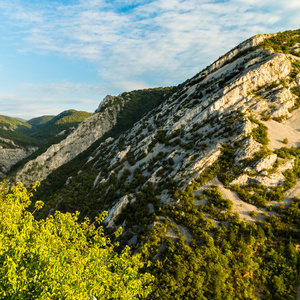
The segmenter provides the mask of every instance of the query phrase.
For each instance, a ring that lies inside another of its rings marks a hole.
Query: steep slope
[[[42,150],[45,146],[49,146],[58,140],[57,136],[61,134],[61,140],[67,132],[67,130],[76,126],[87,117],[91,115],[91,113],[77,111],[75,110],[67,110],[56,116],[44,116],[27,121],[20,119],[0,115],[0,178],[5,178],[8,173],[14,170],[22,164],[22,162],[34,158],[33,152],[34,154],[38,148]]]
[[[33,153],[37,148],[37,141],[23,134],[16,129],[21,126],[27,128],[31,126],[24,120],[19,119],[0,115],[0,178],[5,178],[7,173],[14,164]]]
[[[30,121],[26,122],[32,126],[30,128],[26,127],[19,128],[19,132],[20,131],[30,137],[35,139],[39,141],[41,145],[47,141],[61,133],[63,131],[76,126],[81,122],[88,117],[92,115],[92,114],[84,111],[66,110],[56,116],[45,116],[28,120]]]
[[[185,82],[181,89],[160,106],[147,115],[130,130],[114,141],[110,139],[104,143],[88,158],[89,174],[83,171],[79,178],[88,176],[93,183],[92,192],[97,195],[96,190],[109,190],[112,183],[108,183],[111,177],[118,181],[126,175],[123,183],[122,192],[116,190],[114,194],[107,198],[110,203],[122,197],[131,191],[138,190],[150,183],[163,186],[172,183],[181,188],[185,188],[211,165],[218,161],[226,151],[235,158],[231,169],[240,168],[235,174],[228,171],[221,175],[231,181],[236,180],[259,180],[259,176],[246,176],[242,170],[255,164],[255,161],[247,162],[257,152],[256,161],[270,153],[266,146],[268,141],[265,135],[266,129],[262,124],[264,118],[284,119],[290,114],[288,110],[294,106],[296,96],[291,93],[290,86],[298,87],[298,77],[292,78],[294,69],[291,60],[296,58],[257,47],[261,42],[270,36],[257,36],[246,41],[191,79]]]
[[[38,179],[43,180],[56,169],[74,158],[89,147],[106,133],[110,131],[113,136],[129,128],[136,121],[141,118],[143,114],[163,101],[172,88],[158,88],[139,91],[134,91],[130,93],[123,93],[122,95],[115,97],[108,95],[100,104],[94,115],[87,118],[70,134],[64,139],[58,143],[52,145],[36,158],[28,162],[16,174],[15,180],[23,182],[26,185],[30,185]],[[63,123],[66,118],[62,119],[58,122],[53,118],[50,122],[54,124]]]
[[[119,226],[124,227],[124,233],[120,239],[121,246],[128,244],[153,262],[149,269],[156,279],[150,299],[295,299],[298,279],[300,207],[297,191],[297,176],[299,169],[300,149],[290,147],[299,145],[297,116],[299,112],[300,68],[299,55],[300,35],[298,30],[274,35],[260,35],[247,40],[177,88],[177,92],[153,109],[124,133],[114,138],[106,136],[99,140],[100,145],[94,145],[95,151],[82,152],[80,169],[74,169],[68,174],[71,165],[76,163],[76,159],[62,166],[51,174],[42,184],[41,191],[36,197],[47,202],[41,216],[57,211],[81,211],[81,218],[88,216],[92,218],[105,209],[109,212],[105,221],[108,229],[113,231]],[[57,186],[57,182],[49,180],[63,173],[69,179]],[[95,115],[103,113],[101,107]]]

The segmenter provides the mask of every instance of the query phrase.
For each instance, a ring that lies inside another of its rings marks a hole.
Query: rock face
[[[119,103],[108,108],[104,108],[102,112],[98,112],[86,119],[65,139],[58,144],[54,144],[44,153],[35,159],[27,163],[16,175],[16,181],[20,181],[25,185],[31,185],[37,180],[44,180],[51,172],[74,158],[89,147],[93,143],[113,127],[116,123],[118,113],[122,108],[125,102],[121,100]],[[105,102],[106,103],[108,98],[112,102],[116,97],[107,96]]]
[[[251,158],[255,153],[261,149],[262,145],[254,140],[252,136],[247,137],[242,143],[242,147],[235,150],[235,162],[238,162],[245,159]]]
[[[109,212],[109,213],[105,219],[104,221],[106,222],[108,227],[114,227],[115,223],[115,221],[120,213],[121,213],[123,208],[129,203],[129,198],[126,194],[126,196],[122,197],[113,207]]]
[[[117,226],[120,213],[132,204],[126,196],[141,193],[141,199],[155,187],[159,187],[159,193],[155,195],[152,211],[157,209],[155,201],[165,204],[176,204],[178,200],[171,196],[175,189],[184,189],[191,185],[196,186],[202,182],[201,178],[219,170],[222,183],[229,188],[235,185],[246,186],[250,184],[255,186],[262,185],[267,189],[283,184],[286,180],[285,172],[293,168],[295,160],[284,161],[274,152],[268,149],[268,131],[264,123],[273,118],[272,122],[284,121],[294,108],[296,97],[292,92],[300,87],[299,77],[295,75],[295,68],[293,62],[299,58],[260,47],[259,43],[270,36],[259,35],[246,41],[227,53],[217,61],[178,87],[176,92],[148,113],[125,132],[103,143],[81,164],[85,167],[75,175],[71,174],[67,181],[68,199],[84,181],[91,183],[91,191],[87,192],[87,199],[80,199],[80,203],[88,203],[93,194],[93,200],[101,210],[108,210],[109,214],[106,221],[109,227]],[[82,122],[76,130],[60,143],[52,146],[43,154],[29,163],[17,173],[16,179],[28,185],[45,178],[57,168],[76,156],[116,124],[118,115],[124,105],[122,99],[108,95],[101,103],[93,116]],[[139,208],[149,211],[148,204]],[[63,195],[58,202],[63,203]],[[87,172],[88,166],[93,171]]]
[[[25,148],[17,147],[13,149],[0,148],[0,177],[4,178],[12,166],[14,165],[21,160],[27,157],[31,154],[37,150],[37,148],[35,147],[31,147]]]
[[[271,169],[277,158],[277,156],[276,154],[272,154],[272,155],[267,156],[263,158],[256,164],[255,169],[258,173],[262,171],[263,170]]]

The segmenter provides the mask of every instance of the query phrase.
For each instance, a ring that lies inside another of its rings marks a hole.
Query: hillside
[[[90,113],[80,111],[70,110],[69,111],[65,111],[56,116],[43,116],[26,121],[21,119],[0,115],[0,178],[4,178],[10,172],[24,164],[23,160],[33,159],[37,153],[38,148],[42,152],[53,144],[66,137],[70,130],[75,127],[86,118],[92,114]]]
[[[46,123],[53,119],[56,116],[52,115],[48,115],[44,116],[33,118],[27,121],[27,123],[31,125],[32,126],[38,126]]]
[[[116,136],[130,127],[146,113],[153,108],[157,106],[166,99],[167,95],[171,93],[174,88],[156,88],[147,90],[133,91],[127,94],[126,92],[118,96],[112,96],[108,95],[100,104],[94,114],[79,124],[78,128],[72,132],[64,139],[62,138],[56,142],[53,142],[49,148],[42,148],[41,151],[37,152],[34,158],[27,162],[17,171],[14,180],[22,182],[27,185],[35,182],[36,178],[44,179],[56,169],[72,160],[81,153],[86,150],[100,138],[109,135]],[[50,122],[55,120],[53,118]]]
[[[41,144],[45,143],[45,142],[59,134],[63,131],[75,126],[76,126],[88,117],[93,114],[87,112],[81,111],[72,110],[68,110],[61,113],[56,116],[45,116],[28,120],[30,121],[26,122],[32,126],[30,128],[26,127],[19,127],[19,131],[20,131],[28,136],[37,140]]]
[[[80,211],[80,221],[87,217],[93,220],[101,211],[108,210],[105,222],[108,235],[122,225],[124,232],[119,239],[120,249],[129,244],[134,251],[141,253],[145,261],[150,260],[151,264],[146,270],[156,277],[149,299],[296,299],[300,260],[300,191],[299,186],[300,132],[299,112],[300,102],[300,30],[275,34],[254,36],[242,43],[192,78],[168,92],[161,90],[157,100],[146,106],[153,98],[153,94],[143,103],[144,96],[142,92],[136,97],[137,92],[125,93],[115,97],[107,96],[100,105],[95,114],[84,121],[66,139],[55,145],[17,171],[11,179],[21,181],[28,185],[37,180],[44,180],[35,197],[44,201],[45,206],[38,216],[43,218],[56,210],[73,212]]]

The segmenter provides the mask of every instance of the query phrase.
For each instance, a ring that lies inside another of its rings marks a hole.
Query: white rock
[[[129,202],[129,197],[126,195],[125,195],[110,209],[108,214],[104,221],[107,225],[107,227],[114,227],[115,225],[115,221],[116,219],[122,211],[122,210]]]
[[[252,136],[247,137],[242,143],[242,148],[240,148],[236,149],[235,154],[235,162],[237,163],[241,161],[242,160],[250,158],[258,151],[259,151],[262,146],[262,145],[254,140]]]
[[[93,143],[113,127],[116,123],[117,119],[117,115],[121,108],[120,106],[115,106],[113,110],[105,109],[103,112],[94,114],[80,123],[77,129],[75,130],[63,140],[59,144],[55,144],[48,148],[47,151],[42,154],[35,159],[28,162],[16,175],[16,181],[20,181],[26,186],[33,184],[36,180],[43,181],[51,172],[74,158],[89,147]]]
[[[283,173],[288,170],[292,169],[294,167],[295,159],[294,157],[293,159],[289,160],[285,163],[281,165],[279,165],[277,171]]]
[[[271,169],[277,158],[277,155],[275,154],[274,154],[261,158],[255,166],[254,168],[258,173],[262,171],[263,170]]]

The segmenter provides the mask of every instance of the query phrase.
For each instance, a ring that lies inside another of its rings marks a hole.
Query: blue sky
[[[117,95],[125,91],[144,88],[176,85],[191,77],[242,41],[256,34],[268,33],[300,28],[300,0],[225,0],[221,1],[205,0],[146,0],[142,1],[128,0],[107,1],[103,0],[0,0],[0,114],[27,119],[42,115],[57,114],[67,109],[83,110],[93,112],[107,94]]]

